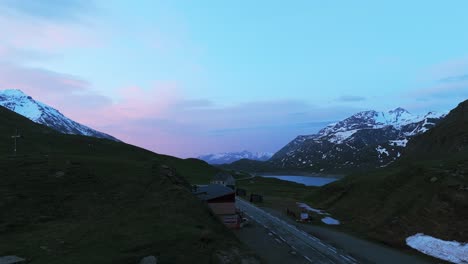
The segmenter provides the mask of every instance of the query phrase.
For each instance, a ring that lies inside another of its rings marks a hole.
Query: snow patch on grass
[[[408,143],[408,139],[402,139],[398,140],[390,140],[390,144],[395,146],[406,147],[407,143]]]
[[[418,234],[411,236],[406,239],[406,244],[411,247],[423,253],[440,259],[459,264],[468,264],[468,243],[462,243],[455,241],[446,241],[429,236],[419,233]]]
[[[376,149],[376,150],[380,155],[385,154],[388,156],[389,156],[389,154],[387,150],[381,146],[379,145]]]
[[[299,205],[297,206],[304,209],[308,211],[310,211],[316,213],[320,215],[329,215],[329,214],[321,210],[310,207],[308,204],[304,203],[299,203],[299,202],[295,204]]]
[[[340,221],[331,217],[324,217],[326,218],[322,218],[321,221],[326,224],[329,225],[340,225]]]

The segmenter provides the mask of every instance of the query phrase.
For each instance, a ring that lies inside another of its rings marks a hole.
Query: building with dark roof
[[[203,186],[197,186],[193,188],[193,194],[203,201],[205,201],[210,208],[220,219],[227,227],[232,228],[240,228],[241,218],[235,207],[235,194],[234,190],[228,187],[218,184],[210,184]]]

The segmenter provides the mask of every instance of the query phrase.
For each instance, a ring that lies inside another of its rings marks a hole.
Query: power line
[[[18,134],[18,129],[16,129],[16,131],[15,135],[14,135],[10,137],[14,139],[14,156],[18,155],[17,154],[17,139],[22,137],[22,136]]]

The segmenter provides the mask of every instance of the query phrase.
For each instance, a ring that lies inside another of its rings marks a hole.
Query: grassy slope
[[[100,139],[59,134],[43,126],[35,124],[12,112],[0,107],[0,166],[0,256],[12,254],[27,258],[33,263],[137,263],[142,256],[157,255],[162,263],[209,263],[218,254],[228,254],[233,259],[239,257],[236,251],[243,255],[245,250],[229,231],[213,217],[203,204],[192,196],[186,187],[188,183],[171,169],[166,169],[162,164],[177,167],[183,176],[202,181],[217,170],[203,163],[193,160],[186,161],[166,156],[157,155],[145,150],[128,145]],[[12,135],[16,127],[24,137],[18,142],[19,156],[15,158],[11,157]]]
[[[187,159],[181,159],[175,158],[170,156],[160,155],[159,160],[172,167],[177,168],[178,173],[184,176],[190,183],[195,184],[205,184],[210,182],[214,175],[222,170],[212,166],[205,162],[200,160],[191,158]]]
[[[421,232],[444,239],[451,240],[468,241],[468,230],[465,223],[468,217],[468,100],[450,113],[447,119],[435,128],[417,138],[408,146],[407,151],[400,161],[391,167],[361,174],[356,174],[318,190],[308,197],[309,202],[318,207],[326,208],[353,229],[370,237],[395,246],[403,246],[405,237]]]

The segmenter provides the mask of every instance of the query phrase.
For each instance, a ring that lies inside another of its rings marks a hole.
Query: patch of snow
[[[0,264],[9,264],[24,263],[26,260],[17,256],[11,255],[9,256],[1,256],[0,259]]]
[[[20,90],[9,89],[7,90],[0,91],[0,105],[1,105],[15,112],[32,120],[32,121],[36,121],[42,116],[41,106],[34,101],[31,97],[29,97]]]
[[[399,140],[390,140],[389,142],[390,144],[395,146],[406,147],[407,143],[408,143],[408,139],[401,139]]]
[[[435,238],[424,234],[418,233],[418,234],[411,236],[406,239],[406,244],[411,247],[425,254],[444,260],[459,264],[468,264],[468,243],[462,243],[455,241],[447,241]]]
[[[387,150],[379,145],[376,149],[377,152],[381,155],[385,153],[388,157],[389,155],[389,154]]]
[[[340,221],[331,217],[324,217],[326,218],[322,218],[321,221],[326,224],[329,225],[340,225]]]
[[[350,137],[358,131],[360,130],[355,129],[353,130],[351,130],[339,132],[334,133],[334,134],[330,139],[329,137],[328,141],[336,144],[340,144],[341,143]]]
[[[310,211],[316,213],[320,215],[329,215],[329,214],[321,210],[313,208],[307,204],[305,203],[301,203],[297,202],[298,207],[302,208],[308,211]]]
[[[387,113],[383,113],[385,117],[386,121],[386,123],[395,127],[396,128],[400,128],[403,126],[408,124],[417,122],[421,120],[421,117],[410,113],[406,110],[400,107],[393,110],[388,111]]]

